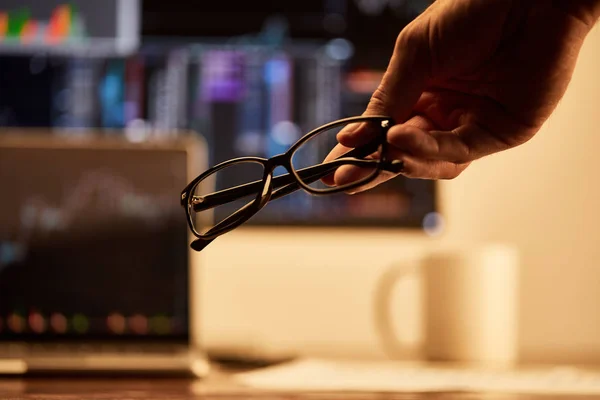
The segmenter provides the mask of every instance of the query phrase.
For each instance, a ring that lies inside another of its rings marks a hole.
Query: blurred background
[[[179,203],[180,190],[207,166],[238,156],[268,157],[284,151],[304,133],[336,119],[362,113],[388,62],[398,32],[430,4],[425,0],[316,0],[275,4],[267,0],[242,3],[141,0],[64,1],[56,0],[0,0],[0,131],[4,140],[0,152],[0,342],[187,341],[195,334],[208,350],[268,354],[311,354],[376,358],[389,357],[373,324],[373,293],[378,279],[397,263],[411,263],[443,242],[504,242],[516,246],[521,255],[518,334],[520,356],[523,360],[561,362],[600,362],[600,253],[597,245],[600,195],[593,178],[600,97],[600,32],[595,28],[586,42],[571,85],[559,108],[536,138],[520,148],[479,161],[457,179],[444,183],[399,178],[361,195],[316,197],[299,192],[271,203],[243,227],[214,241],[203,253],[189,253],[186,217]],[[393,301],[394,316],[406,343],[420,342],[419,284],[410,280],[398,285]]]

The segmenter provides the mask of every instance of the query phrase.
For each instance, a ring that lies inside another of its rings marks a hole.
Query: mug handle
[[[400,281],[419,272],[418,263],[408,262],[403,264],[395,265],[386,270],[377,281],[374,293],[373,315],[375,330],[380,340],[386,355],[394,359],[411,357],[416,351],[415,347],[404,344],[399,341],[398,336],[392,322],[394,320],[391,309],[392,301],[392,297],[396,284]]]

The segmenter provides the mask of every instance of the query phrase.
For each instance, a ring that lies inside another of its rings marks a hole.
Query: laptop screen
[[[0,340],[137,340],[188,340],[188,269],[187,228],[183,212],[178,201],[180,191],[187,183],[187,158],[184,150],[97,147],[5,147],[0,146]]]

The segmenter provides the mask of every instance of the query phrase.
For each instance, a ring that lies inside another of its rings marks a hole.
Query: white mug
[[[401,280],[417,274],[420,283],[422,335],[419,345],[421,358],[432,361],[496,364],[512,364],[518,359],[518,309],[519,254],[513,246],[502,244],[485,244],[483,245],[443,246],[427,253],[419,261],[397,266],[389,271],[382,277],[379,287],[375,292],[375,324],[380,338],[392,357],[410,352],[398,339],[391,308],[392,293],[397,283]]]

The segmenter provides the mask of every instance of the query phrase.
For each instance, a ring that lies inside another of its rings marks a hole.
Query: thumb
[[[429,51],[426,46],[426,42],[410,31],[411,24],[398,37],[390,62],[378,87],[372,96],[363,115],[384,115],[392,117],[396,123],[403,123],[410,117],[414,106],[423,92],[429,69],[428,55]],[[356,147],[366,143],[371,139],[369,130],[359,128],[344,129],[338,133],[337,138],[340,144],[349,147]]]

